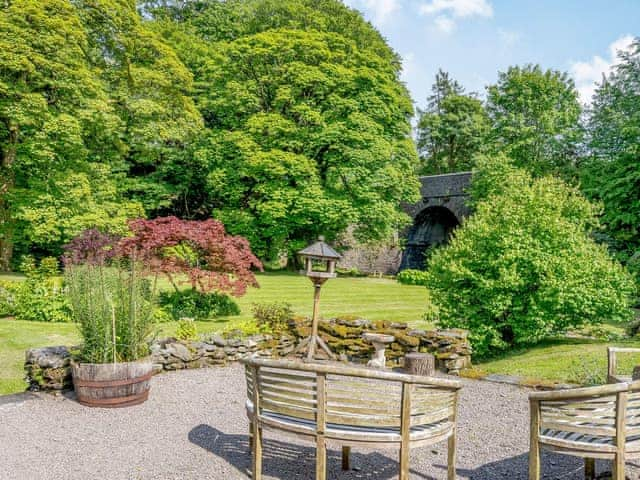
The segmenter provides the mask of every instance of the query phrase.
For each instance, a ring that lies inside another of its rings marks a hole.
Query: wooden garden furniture
[[[530,394],[530,404],[531,414],[530,435],[529,480],[539,480],[541,472],[540,455],[541,448],[564,454],[585,458],[585,478],[592,480],[595,476],[595,468],[594,459],[608,459],[613,461],[612,480],[625,480],[625,461],[629,459],[640,458],[640,382],[622,383],[560,391],[538,392]]]
[[[607,347],[608,368],[607,381],[610,383],[631,382],[632,380],[631,372],[627,375],[618,374],[617,367],[617,353],[640,353],[640,348],[616,347]]]
[[[248,400],[246,406],[250,423],[253,480],[260,480],[262,465],[262,430],[271,430],[316,443],[316,480],[326,480],[326,451],[328,445],[342,446],[343,468],[348,468],[351,445],[399,448],[400,480],[409,480],[409,452],[411,448],[429,445],[448,440],[448,480],[455,480],[456,442],[456,418],[458,391],[462,385],[457,381],[333,364],[305,363],[292,361],[259,359],[251,357],[243,360],[246,370]]]

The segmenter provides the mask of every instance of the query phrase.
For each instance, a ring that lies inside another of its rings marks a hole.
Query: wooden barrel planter
[[[142,361],[104,364],[72,363],[73,382],[78,402],[83,405],[92,407],[115,408],[137,405],[145,402],[148,398],[152,373],[152,362],[148,360],[140,360]]]

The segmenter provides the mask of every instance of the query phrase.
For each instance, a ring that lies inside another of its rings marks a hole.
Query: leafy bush
[[[49,257],[42,259],[38,266],[32,256],[24,256],[20,269],[25,274],[26,279],[12,287],[12,298],[6,299],[13,302],[13,313],[17,319],[21,320],[47,322],[67,322],[71,320],[71,307],[64,293],[64,285],[59,276],[58,263],[56,259]]]
[[[172,315],[163,308],[158,306],[153,310],[153,318],[156,323],[165,323],[172,322],[175,320]]]
[[[99,265],[73,265],[66,268],[65,277],[68,287],[68,295],[72,306],[73,318],[79,325],[83,343],[80,356],[83,361],[94,363],[105,363],[134,361],[149,356],[149,344],[154,331],[154,293],[150,287],[150,283],[141,276],[139,267],[132,261],[127,270]]]
[[[223,329],[222,334],[225,338],[243,338],[249,336],[266,333],[272,333],[265,326],[261,326],[257,325],[255,321],[250,319],[239,322],[233,324],[233,325]]]
[[[186,341],[191,340],[197,339],[197,327],[193,318],[183,318],[178,321],[178,323],[175,335],[177,339]]]
[[[493,180],[499,182],[498,191],[485,190],[484,197],[477,202],[475,212],[455,233],[450,243],[436,252],[431,261],[427,284],[440,309],[440,324],[444,327],[458,327],[470,329],[475,354],[483,356],[520,345],[531,344],[551,335],[584,325],[601,323],[605,319],[612,321],[624,321],[630,318],[629,298],[634,288],[631,278],[620,265],[612,260],[604,247],[596,244],[589,236],[590,227],[595,226],[597,210],[575,190],[554,178],[532,179],[526,172],[516,169],[516,174]],[[485,173],[481,170],[476,174],[478,179],[482,183]],[[491,164],[483,166],[491,170]]]
[[[605,365],[592,357],[587,359],[577,359],[573,361],[569,368],[569,378],[571,382],[584,386],[593,386],[605,384],[607,375]]]
[[[63,262],[66,264],[94,264],[92,265],[102,264],[116,257],[118,253],[117,245],[121,238],[120,236],[108,233],[104,233],[97,229],[87,229],[63,247],[65,252],[63,256]]]
[[[630,321],[627,325],[625,329],[625,332],[628,337],[637,337],[640,332],[640,317],[639,317]]]
[[[292,306],[287,303],[276,303],[254,303],[252,307],[253,315],[257,325],[260,328],[265,328],[272,332],[285,332],[288,328],[288,322],[293,316]]]
[[[251,268],[262,269],[262,264],[252,252],[248,242],[245,238],[227,234],[222,223],[212,219],[201,221],[182,220],[171,216],[149,220],[137,219],[130,222],[131,236],[123,238],[117,245],[118,254],[127,257],[135,258],[145,264],[152,273],[165,275],[177,291],[176,276],[184,276],[193,290],[205,293],[215,291],[237,296],[244,295],[248,286],[259,286]]]
[[[425,271],[410,269],[406,269],[398,273],[396,279],[399,283],[409,285],[427,285],[427,272]]]
[[[208,320],[216,317],[225,316],[232,316],[240,314],[240,309],[235,301],[225,294],[214,292],[206,293],[191,289],[185,289],[187,290],[162,292],[159,297],[160,305],[176,320],[183,318],[193,318],[197,320]]]
[[[20,287],[20,282],[0,280],[0,317],[14,315],[16,306],[16,295]]]

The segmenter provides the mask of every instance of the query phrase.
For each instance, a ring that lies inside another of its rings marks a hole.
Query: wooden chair
[[[594,458],[613,460],[613,480],[625,480],[625,460],[640,457],[640,382],[634,382],[558,391],[530,393],[530,404],[531,414],[530,435],[529,480],[539,480],[541,472],[540,455],[541,448],[564,454],[585,458],[585,479],[595,479],[595,469]]]
[[[632,376],[630,371],[628,375],[620,375],[617,371],[617,353],[640,353],[640,348],[616,347],[607,347],[608,370],[607,379],[608,383],[632,382]]]
[[[316,446],[316,480],[326,480],[326,451],[328,443],[343,447],[343,469],[347,465],[350,445],[399,448],[400,480],[409,480],[409,448],[429,445],[448,440],[448,480],[455,480],[456,438],[456,416],[458,392],[462,385],[456,381],[338,365],[247,358],[243,360],[246,368],[248,402],[246,406],[251,425],[250,430],[253,459],[252,468],[254,480],[261,480],[262,458],[262,431],[267,429],[314,442]]]

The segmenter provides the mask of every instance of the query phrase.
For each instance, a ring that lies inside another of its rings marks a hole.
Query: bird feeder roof
[[[342,256],[334,250],[334,249],[321,240],[297,252],[300,256],[312,258],[319,260],[339,260]]]

